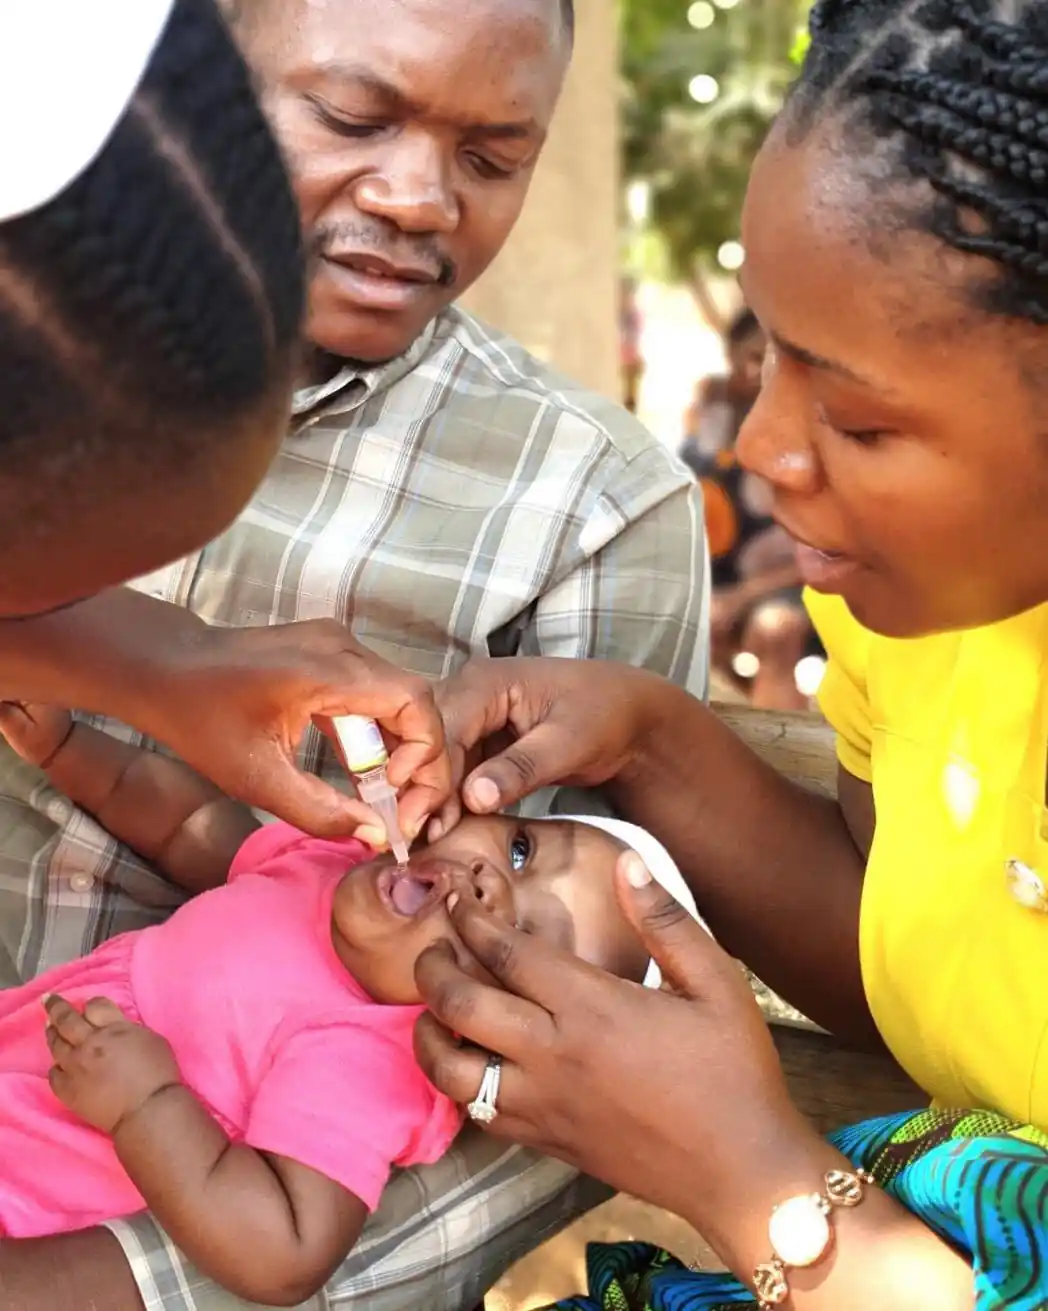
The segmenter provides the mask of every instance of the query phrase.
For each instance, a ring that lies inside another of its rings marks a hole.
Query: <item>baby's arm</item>
[[[75,720],[68,711],[39,703],[0,702],[0,733],[20,756],[43,769],[55,787],[96,818],[100,825],[187,891],[198,892],[223,884],[235,853],[258,824],[248,809],[230,799],[186,764],[131,745]]]
[[[231,1141],[189,1089],[179,1083],[158,1092],[119,1125],[113,1137],[119,1159],[159,1223],[199,1269],[239,1297],[268,1306],[297,1306],[314,1295],[333,1273],[358,1238],[368,1213],[363,1202],[339,1185],[308,1166]]]
[[[311,1297],[326,1281],[356,1241],[368,1212],[362,1200],[315,1170],[294,1161],[231,1142],[212,1116],[183,1083],[170,1047],[160,1035],[127,1019],[110,1001],[89,1001],[82,1014],[59,997],[47,1000],[48,1040],[55,1062],[51,1080],[55,1094],[72,1112],[112,1137],[118,1157],[156,1219],[200,1270],[241,1298],[266,1305],[295,1306]]]

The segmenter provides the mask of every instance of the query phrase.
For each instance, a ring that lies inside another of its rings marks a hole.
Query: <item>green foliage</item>
[[[621,0],[622,70],[625,94],[622,168],[627,181],[644,181],[650,189],[650,219],[665,244],[668,264],[674,276],[685,279],[714,266],[719,246],[738,237],[739,217],[750,166],[796,72],[796,60],[809,0],[738,0],[729,8],[714,7],[714,21],[699,31],[688,23],[688,0]],[[699,105],[689,96],[689,82],[699,73],[716,78],[720,93],[711,105]]]
[[[799,67],[803,63],[810,44],[810,33],[805,29],[801,29],[797,34],[794,45],[790,53],[791,61]]]

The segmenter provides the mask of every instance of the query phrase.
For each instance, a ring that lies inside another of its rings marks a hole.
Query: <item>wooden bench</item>
[[[795,1102],[823,1132],[869,1117],[917,1108],[928,1099],[889,1057],[852,1050],[813,1026],[786,1024],[771,1016],[774,1035]],[[831,796],[835,794],[837,767],[832,730],[820,715],[756,710],[746,706],[715,704],[713,709],[750,747],[777,770],[807,788]]]

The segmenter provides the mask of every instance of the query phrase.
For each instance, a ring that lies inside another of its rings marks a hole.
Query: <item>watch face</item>
[[[79,176],[97,156],[125,112],[168,22],[175,0],[0,0],[0,222],[46,205]],[[49,85],[61,88],[61,102],[40,102],[41,69]]]
[[[818,1194],[795,1196],[774,1209],[769,1222],[769,1237],[774,1253],[784,1265],[797,1268],[807,1267],[817,1262],[827,1249],[831,1235],[830,1224],[827,1213],[828,1205]]]

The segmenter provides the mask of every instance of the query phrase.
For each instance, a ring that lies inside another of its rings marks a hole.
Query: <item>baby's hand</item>
[[[44,1000],[48,1021],[46,1037],[54,1062],[48,1078],[53,1092],[68,1109],[96,1128],[110,1135],[158,1092],[181,1083],[180,1073],[169,1044],[162,1036],[143,1026],[129,1021],[115,1004],[104,998],[88,1001],[82,1014],[63,998],[53,995]]]
[[[44,703],[32,702],[0,701],[0,733],[18,755],[32,764],[47,768],[68,739],[74,727],[73,715],[67,710]]]

